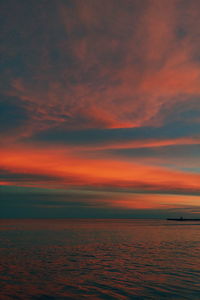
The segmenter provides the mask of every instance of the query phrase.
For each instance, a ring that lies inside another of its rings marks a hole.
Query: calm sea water
[[[190,223],[154,220],[0,220],[0,300],[12,299],[94,299],[200,299],[200,223]]]

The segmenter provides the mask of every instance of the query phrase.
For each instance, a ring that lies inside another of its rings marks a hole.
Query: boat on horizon
[[[200,221],[200,218],[185,218],[181,217],[179,218],[168,218],[165,220],[176,221]]]

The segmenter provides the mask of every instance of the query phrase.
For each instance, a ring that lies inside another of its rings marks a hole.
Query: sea
[[[21,299],[55,300],[74,299],[171,299],[189,299],[193,300],[200,299],[200,222],[183,222],[160,220],[112,219],[4,219],[0,221],[0,300]]]

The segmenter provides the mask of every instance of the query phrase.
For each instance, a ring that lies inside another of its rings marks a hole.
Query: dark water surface
[[[193,223],[153,220],[0,220],[0,299],[45,299],[129,299],[200,299],[200,222]]]

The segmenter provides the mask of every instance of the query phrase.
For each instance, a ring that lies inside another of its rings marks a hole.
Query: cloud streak
[[[1,167],[8,172],[10,172],[10,181],[13,182],[11,174],[16,174],[16,183],[20,177],[22,173],[29,178],[34,175],[37,180],[36,184],[43,186],[45,177],[48,181],[52,181],[51,185],[55,187],[85,186],[102,187],[109,187],[138,189],[149,190],[160,190],[164,189],[170,192],[179,190],[184,191],[199,192],[200,188],[200,174],[173,170],[169,168],[142,164],[141,162],[136,162],[126,161],[112,158],[88,158],[75,155],[69,151],[66,154],[66,149],[52,149],[46,152],[46,149],[16,149],[12,150],[6,149],[0,153],[2,160]],[[9,180],[9,176],[4,171],[3,181]],[[26,185],[26,178],[23,183]],[[34,184],[34,179],[31,183]]]

